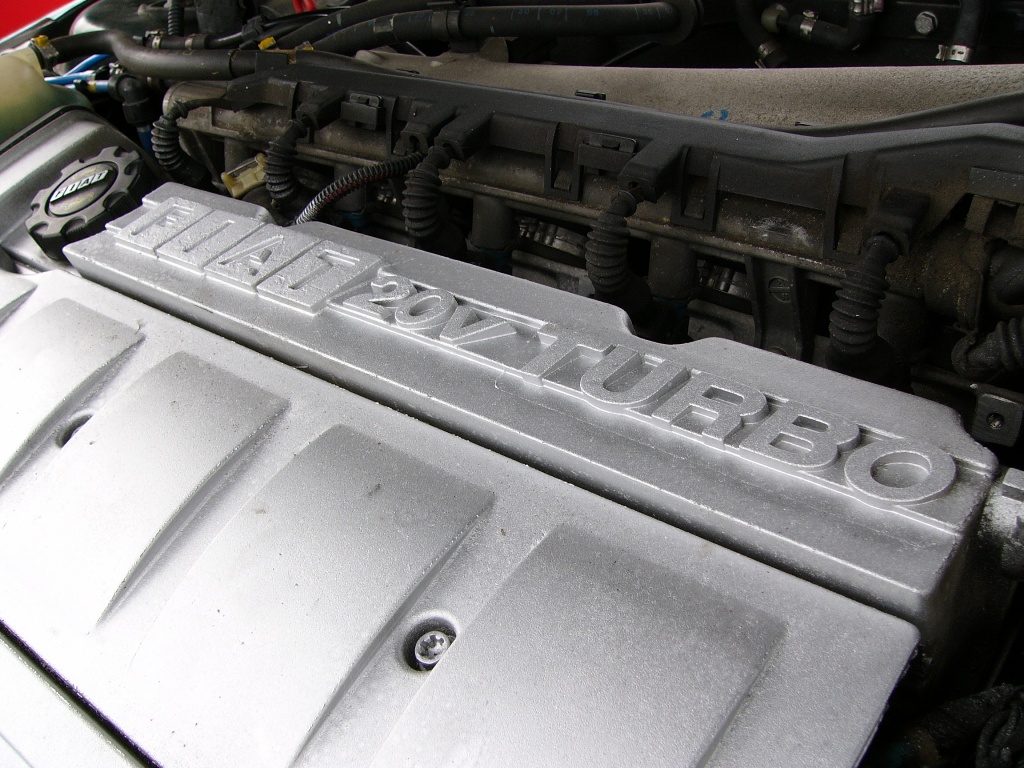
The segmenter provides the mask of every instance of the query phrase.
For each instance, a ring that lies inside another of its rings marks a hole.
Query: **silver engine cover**
[[[613,307],[399,245],[385,243],[322,224],[277,228],[263,208],[170,184],[149,196],[144,207],[66,251],[81,273],[408,413],[689,531],[909,621],[918,627],[932,669],[938,668],[961,627],[977,621],[972,611],[982,592],[963,575],[975,571],[971,543],[997,464],[993,456],[965,433],[956,414],[943,406],[724,340],[708,339],[674,348],[646,342],[630,334],[625,316]]]
[[[618,505],[75,276],[50,272],[30,279],[0,273],[0,616],[6,636],[32,650],[59,678],[157,763],[164,766],[413,765],[519,765],[854,766],[917,644],[918,631],[907,622]],[[302,320],[329,350],[341,319],[362,335],[421,345],[412,359],[427,367],[436,347],[374,320],[297,313],[226,283],[216,284],[271,315]],[[118,247],[108,234],[79,247],[78,264],[105,256],[181,273],[172,286],[215,285],[194,272]],[[409,644],[426,629],[442,626],[456,637],[432,671],[415,671],[407,661]],[[6,712],[2,741],[31,756],[40,736]],[[27,683],[3,647],[0,685],[19,691]],[[798,488],[820,486],[766,471]],[[981,471],[960,470],[972,489]],[[387,341],[378,341],[377,355],[388,358]]]

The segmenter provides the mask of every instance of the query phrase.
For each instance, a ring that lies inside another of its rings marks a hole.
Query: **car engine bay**
[[[0,44],[0,278],[0,680],[37,708],[0,704],[0,745],[28,765],[100,765],[379,765],[1024,766],[1024,604],[1015,587],[1024,570],[1024,12],[1018,1],[489,0],[88,0]],[[60,749],[41,735],[41,718],[77,735]]]

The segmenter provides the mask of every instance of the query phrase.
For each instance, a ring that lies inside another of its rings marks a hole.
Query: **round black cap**
[[[129,212],[141,204],[141,198],[151,187],[150,176],[138,151],[109,146],[91,158],[77,160],[62,170],[56,183],[40,191],[33,200],[31,207],[32,212],[26,223],[28,231],[44,251],[52,257],[62,257],[61,251],[64,245],[100,232],[107,223]]]

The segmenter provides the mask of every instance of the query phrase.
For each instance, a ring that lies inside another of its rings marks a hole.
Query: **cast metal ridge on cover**
[[[342,243],[329,228],[284,228],[271,223],[258,207],[235,203],[225,211],[176,194],[169,186],[145,206],[108,226],[118,247],[157,258],[202,277],[223,281],[307,313],[342,312],[439,346],[459,350],[470,360],[587,402],[599,409],[638,421],[651,430],[687,438],[883,506],[921,503],[946,493],[956,480],[956,463],[949,453],[926,441],[907,439],[870,425],[860,425],[831,412],[775,394],[769,395],[744,383],[687,365],[685,349],[664,359],[606,341],[590,333],[516,315],[435,286],[420,284],[398,273],[380,257]],[[562,383],[558,374],[572,361],[586,369],[580,377]],[[631,376],[628,387],[618,384]]]

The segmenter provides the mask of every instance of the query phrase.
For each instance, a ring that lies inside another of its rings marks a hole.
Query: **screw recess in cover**
[[[414,647],[414,656],[417,666],[423,670],[433,669],[450,646],[452,641],[448,634],[438,630],[430,630],[422,635],[417,641]]]

